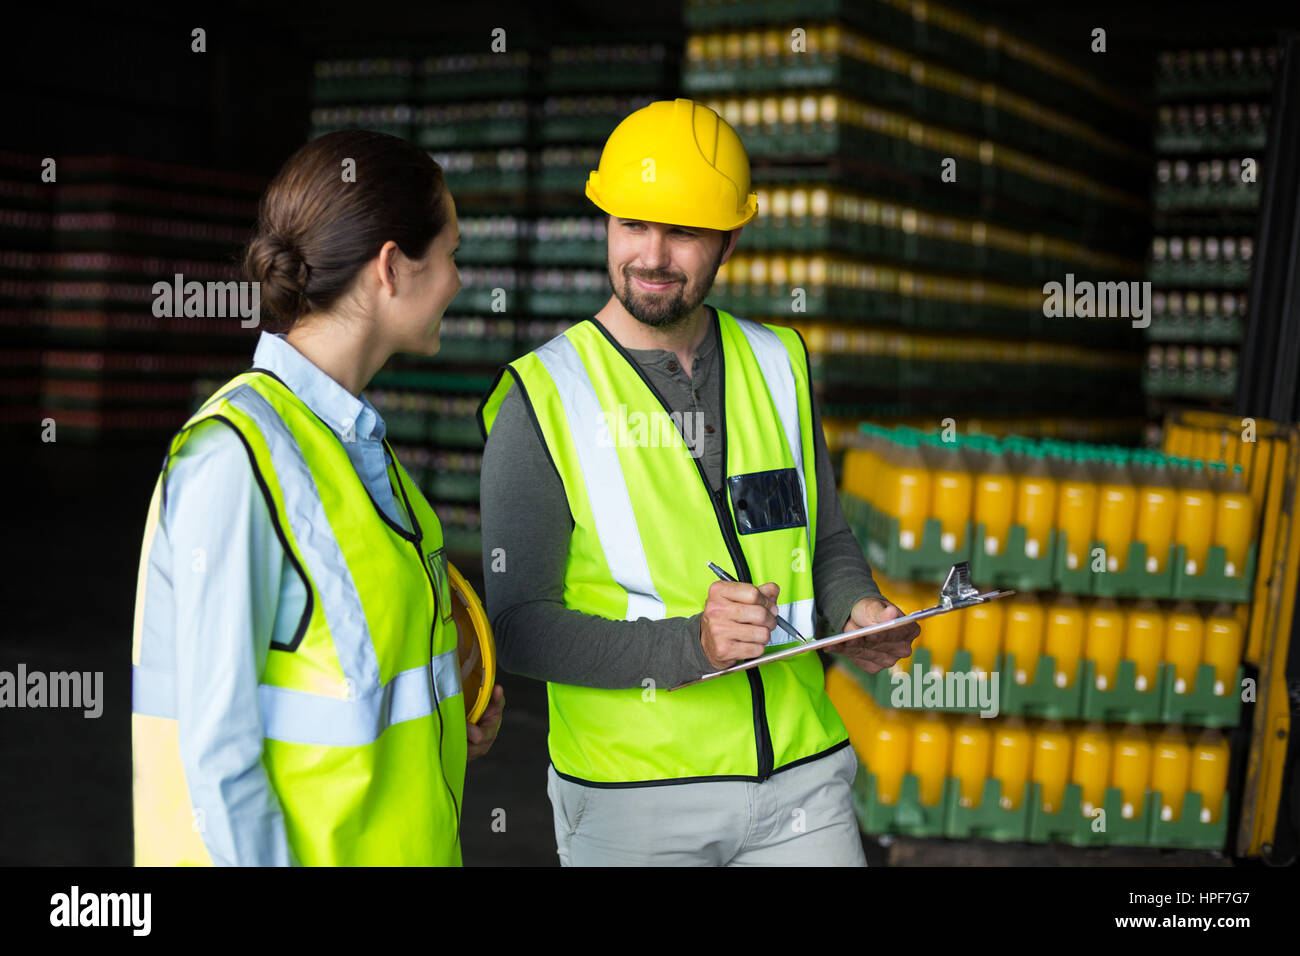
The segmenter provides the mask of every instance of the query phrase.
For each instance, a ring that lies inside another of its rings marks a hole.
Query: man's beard
[[[692,284],[684,276],[658,273],[638,274],[637,278],[650,282],[674,281],[678,283],[675,292],[667,291],[657,294],[642,292],[634,284],[628,270],[626,266],[620,271],[621,285],[615,283],[607,268],[607,276],[614,294],[629,314],[642,323],[655,328],[668,328],[681,323],[702,304],[710,291],[716,276],[717,269],[706,279]]]

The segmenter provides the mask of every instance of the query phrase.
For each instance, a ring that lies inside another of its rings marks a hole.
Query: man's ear
[[[735,249],[744,227],[731,230],[729,234],[724,234],[723,249],[719,259],[719,266],[725,263],[731,256]]]

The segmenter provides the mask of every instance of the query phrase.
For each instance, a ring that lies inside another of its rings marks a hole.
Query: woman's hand
[[[500,684],[494,686],[489,704],[478,721],[467,725],[467,760],[473,760],[486,754],[497,736],[501,721],[504,707],[504,690]]]

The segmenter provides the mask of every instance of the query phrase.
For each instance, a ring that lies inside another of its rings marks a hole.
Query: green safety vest
[[[805,637],[813,634],[814,606],[812,571],[817,491],[808,364],[802,341],[795,331],[734,318],[719,310],[716,326],[724,400],[723,437],[726,482],[711,495],[700,461],[690,454],[677,422],[635,362],[597,320],[586,320],[501,369],[478,411],[485,438],[509,389],[518,385],[564,487],[573,522],[564,579],[565,606],[614,621],[690,616],[701,612],[715,576],[706,565],[712,560],[741,581],[779,584],[779,610]],[[663,784],[710,778],[756,780],[848,745],[846,729],[824,690],[823,667],[815,654],[806,654],[670,692],[647,679],[638,687],[615,690],[548,682],[550,758],[559,775],[589,785]],[[757,531],[736,516],[748,506],[732,492],[736,476],[793,468],[805,520],[797,526]],[[768,650],[793,639],[775,629]]]
[[[136,862],[141,865],[210,864],[202,838],[202,808],[191,806],[178,746],[175,636],[145,625],[145,601],[171,601],[162,575],[149,575],[149,551],[165,508],[166,480],[172,459],[200,422],[216,419],[235,429],[243,442],[288,559],[307,587],[307,608],[290,643],[272,642],[261,678],[260,697],[265,739],[262,761],[283,813],[292,854],[303,865],[461,865],[459,826],[467,746],[466,725],[440,522],[395,455],[389,477],[413,521],[414,534],[392,523],[368,494],[337,435],[273,374],[255,369],[237,376],[215,393],[172,440],[151,500],[138,581],[133,649],[133,743]]]

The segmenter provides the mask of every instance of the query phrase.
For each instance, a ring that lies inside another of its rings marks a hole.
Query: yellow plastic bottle
[[[890,460],[891,441],[886,430],[873,425],[862,425],[861,432],[866,452],[862,459],[861,468],[857,481],[855,494],[869,504],[874,511],[888,513],[890,506],[889,491],[893,477]]]
[[[1018,684],[1034,683],[1038,661],[1042,653],[1045,618],[1045,608],[1033,594],[1018,593],[1006,602],[1004,628],[1004,653],[1014,658],[1012,676]]]
[[[1236,693],[1235,681],[1244,646],[1244,633],[1241,623],[1230,605],[1220,603],[1215,607],[1205,623],[1205,638],[1203,663],[1212,665],[1215,673],[1214,693],[1220,697],[1230,692]]]
[[[1150,573],[1160,573],[1167,567],[1170,546],[1173,541],[1176,512],[1176,491],[1163,457],[1154,453],[1143,457],[1140,472],[1141,485],[1137,495],[1136,539],[1146,547],[1146,570]]]
[[[1111,738],[1101,723],[1090,723],[1074,733],[1070,781],[1081,788],[1081,811],[1084,816],[1092,816],[1094,810],[1104,806],[1105,792],[1109,784],[1112,758]]]
[[[1215,511],[1212,543],[1225,549],[1225,574],[1230,577],[1241,576],[1244,572],[1248,550],[1254,535],[1254,507],[1252,498],[1246,490],[1241,465],[1235,465],[1232,472],[1221,476],[1220,486],[1215,497]]]
[[[876,705],[867,691],[851,676],[843,665],[838,663],[826,669],[826,694],[831,698],[845,726],[853,750],[862,764],[868,765],[874,729],[879,720],[882,709]]]
[[[1125,461],[1121,448],[1097,456],[1098,471],[1101,476],[1097,498],[1097,514],[1094,537],[1105,548],[1107,572],[1121,572],[1126,569],[1129,550],[1134,535],[1137,500],[1135,488],[1125,466]]]
[[[1193,576],[1203,573],[1213,532],[1214,508],[1213,496],[1201,460],[1196,460],[1181,470],[1181,483],[1178,488],[1175,527],[1175,542],[1185,547],[1185,574]]]
[[[1123,658],[1135,662],[1135,689],[1141,692],[1156,691],[1160,664],[1163,659],[1165,635],[1165,614],[1155,602],[1142,599],[1125,614],[1125,634]]]
[[[1173,691],[1178,694],[1189,693],[1194,689],[1197,670],[1204,656],[1204,621],[1190,602],[1179,602],[1167,616],[1164,658],[1166,663],[1174,669]]]
[[[908,769],[910,746],[910,727],[905,713],[891,710],[881,710],[879,718],[874,724],[866,761],[867,767],[876,778],[877,798],[880,803],[892,805],[897,802],[901,792],[902,780]]]
[[[854,444],[846,448],[843,456],[841,476],[841,487],[845,493],[865,501],[870,501],[867,477],[880,467],[876,462],[877,457],[870,445],[871,437],[869,432],[865,429],[853,438]]]
[[[1098,690],[1115,689],[1119,662],[1122,656],[1124,641],[1124,618],[1116,602],[1107,598],[1096,600],[1088,610],[1085,624],[1084,657],[1093,664],[1094,683]]]
[[[920,622],[924,628],[922,636],[914,643],[914,647],[923,646],[929,650],[932,670],[937,669],[946,672],[952,669],[955,652],[961,645],[963,626],[965,622],[965,612],[933,616]]]
[[[931,470],[931,515],[940,521],[941,529],[941,546],[944,551],[955,552],[964,547],[967,524],[971,519],[972,499],[972,478],[956,442],[946,442],[936,435],[927,435],[923,440],[923,453],[927,455]]]
[[[926,806],[936,806],[941,801],[945,779],[948,773],[951,741],[951,732],[942,716],[934,711],[926,711],[912,725],[912,741],[910,761],[910,771],[917,777],[920,802]]]
[[[997,669],[997,657],[1001,650],[1005,609],[999,600],[986,603],[974,605],[959,614],[941,616],[963,616],[962,631],[962,647],[970,652],[972,669],[978,672],[991,673]]]
[[[993,732],[992,776],[1001,783],[1001,805],[1004,809],[1015,810],[1021,807],[1032,761],[1032,738],[1023,720],[1018,717],[1009,717]]]
[[[1121,816],[1126,819],[1132,819],[1141,815],[1144,800],[1150,777],[1151,757],[1151,745],[1147,735],[1140,726],[1129,724],[1116,732],[1112,739],[1112,761],[1111,784],[1121,791]]]
[[[1031,779],[1040,785],[1040,797],[1042,809],[1050,813],[1059,812],[1064,798],[1065,789],[1070,776],[1071,742],[1064,725],[1056,721],[1048,721],[1041,724],[1033,737],[1033,751]]]
[[[1025,450],[1025,465],[1017,480],[1015,522],[1026,528],[1025,555],[1034,559],[1047,556],[1050,533],[1056,522],[1057,484],[1052,476],[1044,453],[1040,448],[1032,447]]]
[[[892,492],[891,499],[891,513],[899,520],[899,545],[905,550],[914,550],[920,546],[926,520],[930,516],[931,478],[929,469],[922,457],[916,439],[907,435],[896,436],[890,472]]]
[[[1229,748],[1227,739],[1216,730],[1205,730],[1193,745],[1188,791],[1200,794],[1203,801],[1199,820],[1203,823],[1217,823],[1221,814],[1229,767]]]
[[[988,721],[974,715],[966,715],[957,722],[953,730],[952,741],[952,775],[959,781],[959,804],[964,807],[972,807],[979,804],[985,782],[989,774],[992,743],[992,732]]]
[[[1005,551],[1007,539],[1016,504],[1015,479],[1009,468],[1003,448],[996,440],[974,436],[967,441],[968,448],[978,467],[974,492],[974,523],[984,527],[982,542],[975,542],[988,555],[1000,555]]]
[[[1063,537],[1066,567],[1072,571],[1088,568],[1092,534],[1095,524],[1097,500],[1097,485],[1089,473],[1086,453],[1066,446],[1059,453],[1065,465],[1064,474],[1058,481],[1058,502],[1057,509],[1058,535]]]
[[[1166,726],[1153,743],[1150,789],[1160,793],[1159,813],[1162,820],[1171,821],[1181,819],[1183,802],[1190,774],[1191,750],[1184,731],[1178,727]]]
[[[877,584],[904,613],[911,613],[930,606],[934,603],[929,594],[921,592],[926,586],[917,582],[889,579],[876,573]],[[927,626],[930,618],[919,622],[921,634],[912,643],[910,652],[894,664],[890,671],[911,675],[915,648],[920,646],[929,633]],[[923,675],[917,674],[918,679]]]
[[[1052,656],[1055,660],[1053,681],[1058,688],[1073,687],[1082,653],[1084,633],[1084,613],[1077,599],[1070,595],[1057,595],[1048,608],[1045,619],[1043,650],[1044,656]]]

